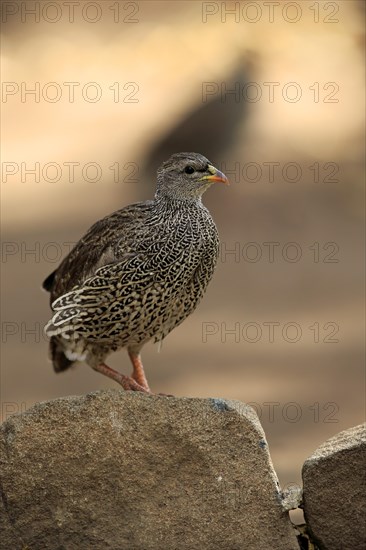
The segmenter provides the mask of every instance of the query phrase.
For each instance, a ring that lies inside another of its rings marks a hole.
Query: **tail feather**
[[[49,349],[50,353],[50,357],[52,361],[55,372],[61,372],[67,369],[73,365],[75,361],[72,361],[66,357],[62,344],[58,338],[53,335],[50,339],[50,344]]]
[[[55,270],[44,280],[42,286],[46,291],[51,292],[55,278],[56,270]]]

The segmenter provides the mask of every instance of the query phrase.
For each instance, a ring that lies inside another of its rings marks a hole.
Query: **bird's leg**
[[[132,379],[136,381],[139,385],[145,389],[145,391],[150,392],[150,389],[145,375],[143,366],[140,354],[132,351],[130,348],[128,351],[130,359],[132,363],[133,367]]]
[[[101,363],[93,367],[93,369],[107,376],[115,381],[121,385],[125,390],[138,391],[149,393],[151,393],[146,382],[146,387],[142,385],[132,377],[126,376],[122,374],[108,366],[104,363]]]
[[[133,369],[132,378],[135,382],[137,382],[139,386],[143,387],[145,392],[152,393],[150,389],[145,375],[143,366],[140,354],[132,351],[128,349],[129,356],[133,365]],[[175,397],[171,394],[159,393],[154,395],[169,397]]]

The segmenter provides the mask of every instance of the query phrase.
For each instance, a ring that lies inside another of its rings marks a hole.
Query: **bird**
[[[141,358],[141,349],[149,340],[161,344],[164,338],[193,312],[202,298],[213,275],[219,253],[219,238],[216,226],[208,210],[202,203],[202,194],[215,182],[229,183],[228,178],[203,155],[191,152],[183,152],[174,154],[158,168],[154,199],[129,205],[97,221],[75,245],[57,268],[43,281],[43,288],[50,293],[50,303],[53,313],[44,330],[49,339],[49,351],[54,370],[60,373],[78,362],[85,362],[93,369],[111,378],[126,390],[152,393],[147,380]],[[105,364],[107,355],[126,347],[133,369],[131,376],[127,376]]]

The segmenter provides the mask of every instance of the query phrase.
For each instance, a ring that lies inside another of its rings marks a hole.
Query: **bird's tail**
[[[64,348],[60,339],[53,335],[50,339],[49,351],[50,357],[52,361],[55,372],[61,372],[67,369],[73,365],[75,362],[67,358],[64,352]]]

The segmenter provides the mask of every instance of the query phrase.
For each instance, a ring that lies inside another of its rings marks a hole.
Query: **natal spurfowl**
[[[179,153],[174,155],[158,169],[156,194],[153,200],[133,204],[111,214],[94,224],[58,267],[43,283],[43,287],[51,293],[51,307],[55,313],[44,329],[50,338],[50,353],[55,371],[63,371],[77,361],[84,361],[94,369],[117,381],[127,390],[150,392],[141,361],[140,350],[151,339],[159,343],[196,308],[213,274],[219,251],[219,240],[217,230],[209,212],[200,199],[202,195],[215,181],[228,183],[226,176],[218,170],[202,155],[195,153]],[[108,367],[104,362],[108,354],[123,347],[127,348],[133,367],[132,377],[128,377]]]

